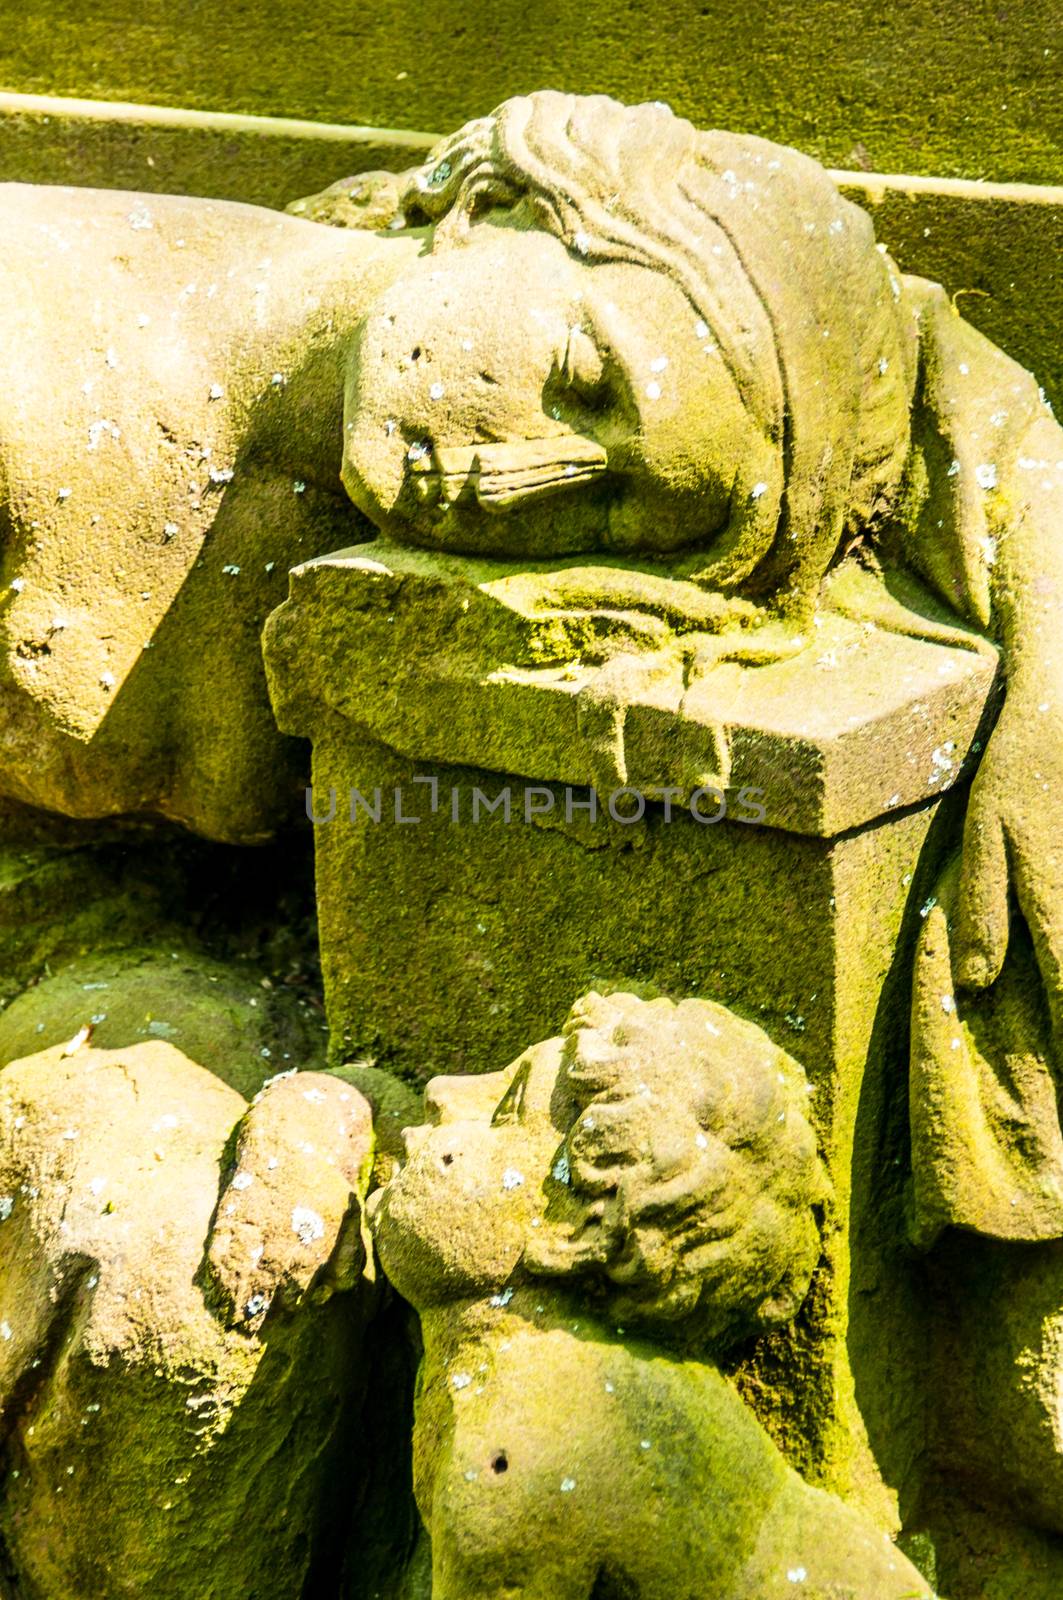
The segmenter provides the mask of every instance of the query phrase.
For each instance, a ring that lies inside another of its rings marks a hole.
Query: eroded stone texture
[[[66,966],[24,991],[0,1016],[0,1062],[12,1061],[67,1041],[88,1023],[95,1048],[109,1049],[155,1039],[165,1040],[250,1100],[269,1078],[290,1069],[309,1070],[324,1063],[325,1045],[319,1013],[286,989],[263,988],[257,970],[208,958],[200,951],[140,949],[85,957]]]
[[[885,1540],[954,1457],[958,1440],[933,1412],[947,1343],[927,1321],[904,1238],[906,1021],[915,937],[916,1205],[945,1170],[921,1244],[942,1224],[1017,1233],[965,1206],[988,1154],[1051,1233],[1054,1068],[1040,1074],[1032,1147],[991,1116],[988,1135],[933,1114],[957,1087],[932,991],[960,991],[979,1109],[996,1106],[1017,1029],[1035,1068],[1043,1041],[1015,989],[1058,1018],[1063,883],[1052,794],[1063,771],[1058,632],[1063,439],[1029,376],[965,325],[939,287],[899,276],[862,213],[806,158],[740,135],[701,134],[663,107],[541,94],[508,102],[439,145],[426,166],[363,197],[320,201],[333,222],[396,221],[379,235],[202,202],[36,190],[10,194],[3,439],[9,521],[0,626],[0,725],[8,796],[71,815],[160,814],[222,841],[258,840],[284,815],[299,754],[278,737],[267,706],[258,635],[284,569],[309,556],[268,633],[274,701],[286,732],[313,738],[316,793],[361,791],[354,814],[321,822],[319,880],[334,1055],[356,1046],[379,1065],[284,1080],[252,1107],[213,1078],[190,1138],[169,1126],[162,1085],[198,1069],[160,1043],[94,1051],[87,1031],[2,1073],[11,1108],[11,1316],[9,1547],[32,1587],[85,1587],[72,1519],[58,1523],[59,1490],[107,1527],[102,1568],[153,1592],[187,1593],[210,1541],[229,1589],[283,1595],[312,1582],[344,1440],[365,1307],[356,1199],[370,1179],[372,1143],[350,1083],[365,1083],[392,1124],[404,1108],[371,1074],[485,1067],[557,1027],[571,996],[598,978],[716,996],[765,1030],[712,1010],[736,1070],[711,1092],[735,1127],[704,1128],[683,1104],[687,1042],[662,1001],[645,1032],[626,1013],[534,1050],[491,1106],[475,1080],[397,1174],[384,1147],[381,1249],[396,1284],[424,1313],[428,1347],[416,1473],[441,1597],[631,1584],[648,1596],[703,1592],[909,1594],[916,1576]],[[1015,1430],[1001,1477],[1051,1423],[1057,1340],[1050,1239],[986,1355],[995,1424]],[[196,1039],[207,962],[177,995],[121,957],[115,1030],[135,1034],[148,988]],[[99,1385],[116,1390],[102,1473],[81,1490],[69,1409]],[[78,1012],[77,965],[11,1006],[12,1049]],[[642,1409],[690,1446],[663,1469],[668,1548],[643,1537],[657,1469]],[[221,1384],[229,1425],[194,1439],[182,1385]],[[496,1396],[501,1420],[527,1426],[529,1479],[489,1454]],[[78,1162],[84,1124],[121,1179],[112,1210]],[[734,1382],[669,1347],[678,1326],[733,1366]],[[719,1138],[721,1171],[700,1171],[675,1128]],[[811,1287],[821,1187],[809,1127],[815,1127],[833,1194]],[[450,813],[507,784],[518,818]],[[39,862],[10,857],[10,909],[30,901]],[[869,1511],[873,1532],[795,1477],[795,1467]],[[635,1398],[615,1434],[599,1420],[607,1382]],[[979,1405],[974,1378],[955,1362],[950,1420]],[[596,822],[584,807],[614,786],[638,807]],[[782,1044],[800,1049],[811,1092],[800,1116]],[[737,1226],[696,1228],[732,1181]],[[1048,1468],[1026,1514],[1054,1530]],[[985,1429],[969,1475],[996,1494]],[[570,1470],[558,1418],[571,1414],[583,1458]],[[196,1197],[170,1220],[161,1174]],[[133,1522],[129,1463],[154,1499]],[[273,1036],[238,1022],[233,1050]],[[618,1079],[581,1099],[580,1073]],[[718,791],[719,825],[690,805]],[[674,1263],[689,1226],[698,1264]],[[961,1281],[943,1252],[925,1272]],[[249,1089],[243,1059],[217,1071]],[[540,1067],[547,1098],[523,1112]],[[315,1380],[294,1390],[312,1342]],[[403,815],[418,779],[428,810]],[[350,554],[370,520],[384,537]],[[19,960],[47,962],[45,934]],[[183,1505],[200,1532],[178,1541]]]
[[[542,94],[510,102],[443,142],[405,190],[406,220],[431,227],[429,249],[386,287],[356,342],[348,375],[344,483],[387,541],[338,558],[357,601],[346,617],[322,584],[313,672],[283,609],[270,627],[274,698],[286,726],[313,735],[325,950],[333,1022],[348,1041],[414,1064],[418,1046],[391,1001],[392,973],[410,974],[431,1003],[418,1017],[436,1059],[472,1067],[559,1021],[560,980],[648,979],[753,1007],[777,1039],[820,1034],[823,1093],[814,1106],[839,1203],[822,1300],[810,1300],[805,1331],[759,1347],[742,1381],[791,1451],[888,1523],[939,1472],[933,1379],[916,1399],[911,1375],[935,1370],[919,1272],[901,1244],[908,1158],[903,1068],[915,936],[937,904],[953,899],[947,947],[916,963],[916,1073],[937,1092],[955,1075],[945,1028],[923,1026],[944,966],[961,1014],[980,1018],[981,1096],[1005,1125],[1016,984],[1055,1022],[1063,957],[1063,872],[1055,846],[1063,725],[1054,639],[1063,589],[1059,541],[1063,439],[1031,377],[971,329],[939,287],[897,273],[867,223],[816,170],[759,141],[694,131],[663,108]],[[764,684],[776,672],[792,693],[781,715],[768,788],[792,781],[803,802],[769,819],[805,831],[744,842],[732,813],[713,836],[693,818],[667,819],[667,797],[713,785],[731,802],[744,745],[764,757]],[[1052,1212],[1042,1179],[1055,1147],[1055,1065],[1046,1064],[1035,1141],[1009,1135],[1002,1164]],[[955,738],[956,695],[926,696],[902,656],[914,645],[970,649],[968,720]],[[637,826],[618,816],[598,828],[571,807],[628,781],[651,800]],[[963,820],[958,879],[938,877],[961,832],[962,790],[934,816],[933,800],[969,776],[978,757]],[[977,1195],[980,1170],[954,1124],[940,1147],[969,1161],[947,1180]],[[525,826],[469,809],[507,784]],[[862,708],[827,686],[848,667],[869,696]],[[389,543],[443,552],[443,564],[388,557]],[[428,646],[423,705],[403,677]],[[901,636],[890,649],[869,669],[875,628]],[[483,989],[490,1000],[474,1041],[464,1025]],[[844,769],[864,721],[869,759]],[[405,605],[419,585],[427,603],[420,630]],[[475,286],[485,310],[474,328],[462,314]],[[986,693],[999,652],[1004,706]],[[917,1136],[916,1194],[929,1171]],[[793,707],[802,686],[821,717]],[[913,576],[932,592],[913,605]]]
[[[267,611],[282,597],[285,571],[299,555],[344,545],[357,521],[339,483],[343,347],[373,294],[411,248],[409,239],[324,228],[255,208],[181,198],[17,185],[5,187],[4,330],[0,360],[11,376],[0,411],[6,514],[0,617],[0,717],[5,755],[0,785],[8,796],[72,816],[162,813],[214,839],[263,839],[283,816],[300,755],[276,734],[262,680],[258,636]]]
[[[426,1346],[415,1429],[415,1485],[432,1540],[434,1600],[508,1595],[589,1596],[609,1584],[637,1597],[792,1595],[898,1597],[927,1592],[919,1574],[883,1535],[833,1499],[802,1484],[710,1359],[744,1334],[790,1320],[804,1297],[819,1248],[816,1208],[828,1198],[805,1108],[808,1088],[798,1067],[761,1032],[718,1005],[590,994],[574,1006],[562,1036],[533,1047],[503,1072],[433,1081],[426,1094],[432,1124],[411,1132],[409,1165],[371,1202],[374,1231],[388,1275],[421,1314]]]
[[[131,1595],[253,1594],[288,1599],[310,1579],[336,1537],[335,1510],[356,1499],[363,1466],[358,1449],[362,1332],[374,1296],[363,1280],[358,1208],[373,1147],[369,1107],[355,1089],[311,1072],[276,1082],[253,1105],[165,1041],[101,1051],[76,1040],[13,1063],[0,1072],[0,1373],[5,1481],[0,1530],[5,1562],[20,1593],[60,1600]]]

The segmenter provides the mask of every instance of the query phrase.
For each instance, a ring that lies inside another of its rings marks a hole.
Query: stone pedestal
[[[704,994],[751,1018],[804,1065],[812,1084],[811,1107],[835,1188],[824,1260],[798,1324],[759,1343],[736,1374],[743,1391],[801,1472],[867,1505],[883,1524],[899,1525],[919,1489],[924,1428],[917,1267],[904,1255],[907,1009],[912,940],[944,854],[956,841],[965,781],[995,677],[992,651],[895,633],[826,612],[808,647],[790,659],[757,667],[725,662],[693,676],[679,665],[671,636],[559,661],[558,620],[531,592],[526,574],[374,544],[309,563],[293,572],[290,598],[266,628],[267,667],[280,726],[313,742],[319,913],[330,1028],[337,1057],[366,1054],[410,1079],[503,1066],[531,1042],[557,1031],[574,997],[593,985],[655,985],[673,995]]]

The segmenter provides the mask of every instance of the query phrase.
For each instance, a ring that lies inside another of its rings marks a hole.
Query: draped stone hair
[[[805,1297],[820,1251],[819,1214],[829,1190],[806,1111],[807,1087],[802,1069],[758,1028],[717,1005],[700,999],[643,1001],[630,994],[590,994],[578,1001],[564,1027],[563,1069],[557,1089],[569,1128],[552,1172],[557,1187],[546,1216],[525,1247],[525,1266],[540,1276],[578,1276],[600,1293],[615,1321],[675,1329],[685,1342],[720,1350],[742,1337],[792,1320]]]
[[[746,409],[764,440],[775,470],[764,470],[766,490],[734,510],[731,527],[714,544],[711,583],[772,597],[783,610],[806,610],[844,535],[885,518],[895,501],[909,447],[909,410],[915,377],[917,336],[898,272],[876,243],[868,215],[842,198],[822,166],[796,152],[752,136],[700,131],[659,103],[626,107],[604,96],[579,97],[543,92],[510,100],[438,144],[425,166],[411,173],[400,203],[408,223],[435,223],[437,249],[457,242],[483,211],[524,202],[531,220],[589,263],[624,260],[665,273],[678,283],[720,348]]]

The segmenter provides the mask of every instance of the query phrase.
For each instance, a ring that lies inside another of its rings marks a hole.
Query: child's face
[[[435,1078],[425,1092],[428,1125],[403,1131],[409,1156],[403,1169],[370,1200],[369,1215],[382,1263],[390,1281],[418,1310],[448,1300],[495,1292],[507,1282],[520,1260],[530,1229],[547,1207],[543,1187],[565,1131],[553,1108],[561,1063],[561,1040],[553,1039],[533,1047],[503,1072],[471,1076]]]

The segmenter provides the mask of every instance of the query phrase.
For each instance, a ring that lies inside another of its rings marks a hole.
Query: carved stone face
[[[727,525],[733,497],[746,498],[766,456],[710,332],[676,282],[650,267],[621,261],[587,264],[555,237],[536,228],[522,201],[510,210],[495,209],[457,236],[439,236],[414,267],[384,291],[360,328],[349,368],[345,401],[344,484],[355,503],[384,532],[401,541],[461,552],[534,558],[598,550],[661,553],[711,541],[712,532]]]
[[[468,1077],[439,1077],[430,1081],[425,1094],[427,1125],[404,1130],[409,1160],[396,1177],[370,1199],[368,1211],[384,1270],[399,1292],[419,1309],[448,1300],[501,1289],[519,1262],[533,1219],[545,1212],[543,1181],[562,1136],[550,1113],[561,1063],[561,1040],[553,1039],[535,1046],[504,1071]]]

